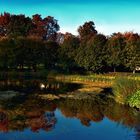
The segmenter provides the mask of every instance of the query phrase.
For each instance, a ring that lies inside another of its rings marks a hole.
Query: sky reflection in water
[[[0,102],[1,107],[0,110],[0,140],[44,140],[49,139],[54,140],[58,139],[59,140],[78,140],[76,139],[85,140],[138,140],[140,135],[140,112],[134,109],[129,108],[121,105],[116,104],[112,99],[106,99],[102,100],[99,96],[91,100],[74,100],[66,99],[54,101],[45,101],[40,99],[35,96],[35,93],[39,93],[43,91],[38,87],[40,82],[34,81],[26,81],[22,80],[24,81],[13,82],[3,85],[3,82],[0,82],[0,89],[1,94],[7,90],[5,89],[12,91],[12,89],[24,92],[28,89],[30,89],[30,93],[21,96],[26,96],[21,98],[17,96],[12,99],[4,99],[4,102],[1,97]],[[67,84],[62,84],[61,82],[60,86],[66,86],[67,88],[62,88],[68,91],[68,89],[72,87]],[[43,90],[44,94],[49,90]],[[51,83],[51,87],[55,87]]]

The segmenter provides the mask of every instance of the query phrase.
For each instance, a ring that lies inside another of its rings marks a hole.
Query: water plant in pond
[[[119,77],[118,79],[117,77],[114,83],[113,90],[115,98],[116,101],[120,103],[126,104],[127,102],[127,98],[131,96],[135,93],[140,89],[140,82],[139,80],[129,79],[125,77]]]
[[[133,94],[127,97],[127,103],[132,107],[140,108],[140,90],[137,91]]]

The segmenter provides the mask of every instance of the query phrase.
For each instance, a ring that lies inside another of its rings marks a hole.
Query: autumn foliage
[[[62,72],[74,72],[89,71],[93,72],[102,73],[112,71],[133,71],[134,74],[137,67],[137,70],[140,66],[140,35],[136,33],[130,32],[122,33],[118,32],[113,34],[109,36],[106,36],[98,32],[93,21],[86,22],[78,28],[78,37],[70,33],[65,33],[65,34],[58,32],[60,28],[56,19],[52,16],[42,17],[38,14],[36,14],[31,17],[27,17],[21,14],[19,15],[15,15],[8,13],[4,13],[0,15],[0,68],[5,70],[6,69],[26,69],[24,68],[32,69],[35,71],[40,68],[43,68],[51,70],[54,69],[58,70]]]

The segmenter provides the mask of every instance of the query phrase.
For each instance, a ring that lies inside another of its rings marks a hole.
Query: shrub
[[[121,77],[117,78],[113,87],[113,91],[115,98],[115,99],[117,102],[125,104],[128,97],[129,95],[130,97],[133,93],[137,93],[136,92],[140,87],[140,81],[126,78],[127,77]]]
[[[129,106],[139,108],[140,110],[140,90],[137,90],[135,93],[127,97],[127,102]]]

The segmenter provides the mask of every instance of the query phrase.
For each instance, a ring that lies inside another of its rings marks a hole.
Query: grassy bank
[[[132,97],[134,102],[134,100],[137,100],[137,98],[134,98],[135,94],[140,90],[140,80],[139,80],[135,78],[131,79],[133,78],[125,77],[120,77],[116,78],[116,79],[114,83],[113,88],[114,97],[116,101],[123,104],[127,104],[133,107],[135,107],[132,104]],[[140,99],[139,101],[136,101],[140,103]]]
[[[86,92],[86,88],[88,89],[87,90],[87,91],[91,89],[93,90],[93,88],[94,87],[96,87],[95,90],[98,87],[98,91],[102,91],[100,89],[106,88],[109,87],[113,89],[114,98],[116,102],[123,104],[129,105],[131,107],[135,107],[140,109],[140,75],[138,74],[135,75],[127,73],[113,73],[109,74],[100,74],[80,75],[57,75],[56,74],[55,79],[65,81],[65,80],[68,81],[77,82],[89,85],[90,86],[84,88],[80,91],[82,91]],[[92,88],[89,88],[90,87],[92,87]]]
[[[124,73],[118,73],[98,74],[92,74],[80,75],[76,74],[74,75],[64,74],[60,74],[55,71],[40,70],[36,72],[28,71],[22,71],[24,72],[18,71],[16,71],[12,70],[14,71],[4,72],[0,72],[0,77],[1,79],[8,78],[32,78],[39,78],[44,79],[51,78],[62,81],[72,82],[76,82],[82,84],[83,86],[78,92],[86,93],[90,93],[94,92],[99,93],[103,91],[104,91],[105,88],[111,88],[113,89],[114,97],[115,101],[122,104],[126,104],[132,107],[135,107],[140,108],[140,74]]]

